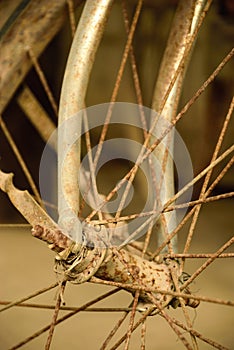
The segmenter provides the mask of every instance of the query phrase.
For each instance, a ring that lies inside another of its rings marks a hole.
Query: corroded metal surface
[[[181,274],[180,268],[179,264],[175,261],[168,259],[167,263],[164,262],[159,264],[141,258],[141,257],[129,253],[123,249],[117,253],[112,248],[112,252],[109,251],[109,256],[97,271],[96,276],[102,279],[129,284],[133,284],[134,283],[147,288],[147,287],[169,291],[173,290],[174,287],[171,276],[170,267],[173,265],[178,278]],[[155,296],[158,302],[168,303],[171,301],[172,297],[168,295],[163,295],[159,293],[155,293]],[[141,291],[140,294],[140,299],[145,302],[151,302],[147,292]],[[127,288],[127,290],[132,292],[136,290]]]
[[[6,33],[0,43],[1,47],[0,64],[1,79],[0,89],[1,93],[0,98],[0,114],[2,112],[12,97],[19,85],[24,79],[27,73],[31,67],[32,63],[28,54],[27,47],[30,47],[37,58],[42,52],[60,29],[67,15],[67,0],[39,0],[37,1],[30,1],[30,3]],[[76,6],[82,1],[80,0],[75,0],[74,2]]]
[[[190,0],[188,1],[180,1],[173,21],[165,52],[162,61],[157,81],[154,92],[152,104],[152,109],[160,113],[170,123],[173,121],[176,115],[178,104],[181,93],[183,80],[189,61],[190,56],[195,38],[191,42],[191,38],[194,34],[197,28],[201,13],[207,0]],[[165,138],[166,145],[162,143],[155,149],[154,153],[163,168],[163,180],[166,185],[164,191],[165,203],[175,194],[174,185],[174,175],[173,148],[174,136],[172,131]],[[160,245],[164,240],[166,234],[172,232],[177,225],[175,212],[164,214],[165,222],[161,218],[158,223],[158,244]],[[172,241],[173,250],[177,252],[177,241],[175,236]],[[155,141],[153,137],[151,142]]]
[[[12,180],[13,174],[6,174],[0,170],[0,189],[7,193],[12,203],[33,227],[32,232],[33,236],[47,243],[50,249],[57,253],[55,262],[56,270],[61,276],[61,278],[79,284],[88,281],[93,275],[104,280],[122,283],[122,288],[127,290],[133,293],[136,289],[131,289],[128,284],[143,287],[140,293],[140,300],[144,303],[152,303],[148,295],[147,288],[155,288],[154,296],[158,302],[162,302],[165,306],[173,301],[173,297],[168,294],[157,292],[157,289],[170,292],[176,289],[175,288],[171,274],[172,268],[174,274],[180,283],[184,282],[181,278],[182,274],[181,267],[177,260],[171,259],[166,259],[159,262],[148,261],[123,249],[119,250],[117,248],[104,246],[106,237],[93,229],[95,233],[94,235],[92,231],[92,227],[83,231],[83,239],[82,243],[78,244],[65,235],[56,224],[44,211],[27,191],[20,191],[13,185]],[[196,307],[198,305],[193,300],[189,298],[189,289],[184,290],[188,295],[185,301],[188,306]],[[174,299],[173,306],[180,305]],[[96,240],[92,239],[96,236]]]
[[[97,248],[91,249],[85,246],[82,246],[77,254],[78,255],[70,255],[65,261],[60,255],[56,257],[55,262],[55,270],[62,280],[68,280],[72,283],[79,284],[83,283],[89,280],[93,276],[94,276],[102,264],[103,264],[106,253],[105,249]]]
[[[23,216],[32,226],[40,225],[49,229],[53,230],[57,230],[58,226],[33,198],[27,190],[23,191],[16,188],[12,182],[13,178],[13,173],[5,173],[0,170],[0,189],[7,194],[11,202],[16,208]]]
[[[68,143],[69,135],[75,131],[70,129],[65,121],[75,115],[84,108],[86,92],[89,80],[90,73],[94,62],[95,55],[101,39],[110,8],[112,4],[113,0],[87,0],[76,31],[68,59],[62,87],[59,111],[59,124],[61,126],[58,138],[58,200],[59,224],[73,234],[72,224],[73,225],[72,216],[76,217],[79,209],[79,192],[78,173],[80,161],[80,145],[81,123],[81,118],[76,118],[76,123],[74,127],[77,133],[77,140],[68,150]],[[67,151],[65,160],[63,154]]]

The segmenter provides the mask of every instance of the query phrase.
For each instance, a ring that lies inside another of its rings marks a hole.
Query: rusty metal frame
[[[67,147],[69,136],[75,130],[70,130],[65,121],[74,116],[84,108],[86,92],[92,67],[94,62],[96,52],[99,45],[113,0],[88,0],[85,5],[75,34],[68,59],[62,87],[59,111],[59,125],[58,140],[58,201],[59,223],[62,227],[71,233],[75,230],[77,235],[81,238],[81,232],[77,232],[81,230],[77,216],[79,208],[79,192],[78,173],[80,162],[80,143],[79,136],[81,133],[81,118],[76,118],[75,125],[73,125],[76,130],[78,137],[77,141],[71,146],[64,160],[63,159],[64,152]]]
[[[182,89],[183,81],[189,62],[191,54],[201,22],[201,14],[204,9],[205,5],[209,5],[211,1],[203,0],[191,0],[187,1],[180,1],[176,12],[173,21],[165,52],[163,57],[154,91],[152,103],[152,108],[160,114],[171,124],[176,116],[178,104]],[[165,142],[160,144],[154,151],[155,156],[160,162],[162,168],[165,186],[164,200],[166,202],[175,195],[174,182],[173,155],[174,141],[173,130],[165,137]],[[164,218],[160,217],[158,225],[158,242],[159,246],[165,240],[165,236],[174,230],[177,225],[176,218],[176,213],[163,214]],[[177,238],[173,237],[171,249],[177,253]],[[156,141],[152,138],[151,142]],[[170,150],[170,155],[167,151]]]

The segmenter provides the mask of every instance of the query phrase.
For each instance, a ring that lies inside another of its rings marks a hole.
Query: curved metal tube
[[[80,225],[77,215],[79,208],[79,192],[78,173],[80,162],[80,145],[79,136],[81,133],[81,125],[82,121],[80,117],[75,118],[75,124],[72,122],[73,128],[69,128],[67,120],[76,115],[83,109],[85,102],[85,97],[91,71],[94,61],[95,55],[101,39],[110,8],[112,4],[113,0],[87,0],[76,31],[68,59],[63,82],[59,110],[58,156],[58,199],[59,225],[72,235],[75,240],[74,234],[79,235],[76,239],[81,240],[81,231],[77,224]],[[77,140],[73,145],[69,145],[69,138],[74,132],[77,133]]]
[[[184,75],[188,66],[190,55],[196,38],[198,26],[200,25],[200,17],[206,3],[209,4],[208,0],[193,0],[185,1],[181,0],[179,4],[173,22],[167,45],[161,65],[157,81],[154,92],[152,104],[152,109],[162,114],[166,121],[171,123],[175,117],[182,88]],[[165,191],[163,201],[167,201],[174,196],[174,180],[173,157],[173,132],[170,132],[167,136],[165,141],[166,145],[161,144],[156,149],[154,153],[161,164],[164,165],[163,173],[165,186]],[[165,234],[172,232],[177,225],[175,213],[171,213],[164,216],[165,221],[161,220],[158,225],[158,235],[159,245],[165,240]],[[173,251],[177,251],[176,237],[172,244]],[[171,88],[171,83],[177,73],[176,79]],[[170,154],[166,154],[169,149]]]

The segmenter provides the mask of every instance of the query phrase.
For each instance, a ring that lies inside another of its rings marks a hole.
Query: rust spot
[[[131,265],[130,268],[133,274],[137,274],[138,275],[140,271],[140,268],[136,265]]]
[[[157,268],[157,271],[162,272],[165,270],[162,268]]]

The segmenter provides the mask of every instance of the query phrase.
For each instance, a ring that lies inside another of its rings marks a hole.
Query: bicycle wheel
[[[18,169],[12,156],[6,166],[9,151],[5,143],[1,153],[5,163],[1,167],[0,187],[10,197],[4,206],[11,201],[34,227],[34,235],[42,237],[57,254],[56,263],[57,280],[53,273],[53,254],[42,244],[31,237],[29,225],[12,222],[19,219],[12,210],[10,222],[1,228],[2,247],[1,330],[1,343],[4,348],[76,348],[80,346],[89,348],[160,349],[178,348],[199,349],[213,348],[224,349],[232,347],[232,297],[233,282],[230,277],[232,271],[230,246],[233,242],[231,235],[233,193],[229,188],[233,187],[231,168],[233,163],[232,126],[231,118],[233,101],[230,90],[226,89],[225,99],[220,94],[220,101],[224,103],[220,118],[210,130],[207,143],[196,158],[208,120],[203,121],[203,115],[217,112],[207,101],[215,104],[213,93],[229,74],[233,51],[220,53],[224,60],[217,60],[213,66],[219,66],[203,85],[203,79],[190,68],[187,73],[187,82],[183,71],[195,41],[195,33],[209,4],[201,7],[196,27],[194,2],[184,7],[182,1],[178,6],[170,36],[178,41],[181,34],[174,34],[184,12],[195,15],[180,31],[186,34],[184,39],[188,46],[183,44],[177,64],[170,54],[177,50],[169,39],[155,91],[150,70],[148,82],[142,78],[142,94],[137,69],[147,58],[152,46],[141,38],[151,32],[159,13],[168,20],[168,12],[174,12],[174,6],[164,13],[161,6],[148,3],[142,9],[142,2],[127,4],[133,17],[130,25],[126,5],[107,1],[86,1],[74,42],[78,38],[78,48],[73,46],[68,62],[60,105],[60,124],[57,138],[67,141],[69,146],[61,144],[59,166],[65,179],[58,191],[65,193],[65,205],[63,195],[57,211],[55,188],[49,192],[56,180],[50,150],[56,147],[55,136],[49,137],[55,130],[57,103],[49,87],[62,78],[56,77],[48,84],[37,58],[44,49],[43,65],[49,55],[58,56],[53,52],[60,39],[47,50],[31,34],[29,42],[23,43],[23,54],[15,53],[23,68],[17,76],[15,67],[4,81],[2,107],[1,129],[16,155],[30,185],[17,178]],[[34,14],[36,18],[32,23],[38,24],[38,18],[47,20],[44,31],[53,31],[46,42],[51,40],[62,21],[67,2],[71,21],[74,25],[73,3],[69,1],[49,2],[53,11],[46,10],[41,2],[21,2],[22,12],[3,34],[3,62],[7,62],[4,49],[12,36],[18,44],[22,22],[27,33],[29,24],[26,19]],[[18,124],[9,126],[14,134],[14,141],[21,144],[19,126],[30,128],[22,143],[22,152],[38,141],[40,150],[27,155],[29,172],[5,124],[17,112]],[[32,196],[15,190],[7,171],[15,171],[15,183],[18,187],[29,188],[40,205],[46,209],[55,221],[59,219],[59,226],[71,235],[64,238],[50,217],[36,205]],[[192,96],[188,103],[181,101],[180,113],[176,112],[182,82],[186,95]],[[207,44],[207,31],[201,37],[193,54],[200,59],[200,48]],[[152,106],[148,96],[154,95],[153,109],[142,107],[144,99]],[[202,27],[213,25],[212,8]],[[95,53],[108,16],[108,21],[101,45],[94,60]],[[198,88],[194,95],[187,91],[191,79]],[[40,195],[30,173],[37,177],[40,172]],[[194,175],[189,172],[188,148],[194,165]],[[74,148],[74,165],[65,166]],[[149,277],[149,270],[155,268],[156,275],[144,281],[143,274]],[[18,105],[29,118],[37,132],[25,120]],[[75,241],[78,232],[77,244],[67,249],[67,240]],[[109,104],[93,105],[102,102],[108,102],[112,84],[115,84]],[[78,77],[80,81],[73,91],[72,77]],[[107,81],[106,95],[101,95],[100,89]],[[140,74],[147,74],[148,65],[144,64]],[[70,206],[78,216],[69,218]],[[81,140],[72,132],[80,128]],[[175,124],[186,142],[186,147],[175,128]],[[192,113],[190,107],[195,108],[195,99],[199,109]],[[51,238],[50,233],[58,235],[58,242]],[[75,90],[75,103],[69,99],[68,93],[71,97]],[[123,50],[119,71],[117,61]],[[136,59],[133,47],[133,37],[136,43]],[[191,136],[191,123],[197,134]],[[44,145],[39,137],[48,143],[42,154]],[[207,95],[205,102],[201,94],[204,90]],[[125,63],[129,63],[122,79]],[[157,132],[153,132],[153,123],[157,125]],[[71,138],[66,139],[67,131],[71,132]],[[171,150],[173,137],[176,149]],[[196,183],[193,198],[191,189]],[[87,67],[87,60],[95,64]],[[35,68],[26,75],[31,65]],[[46,95],[39,85],[41,80]],[[91,35],[97,25],[98,32]],[[119,35],[124,40],[119,44]],[[117,69],[117,84],[114,77]],[[188,142],[197,138],[197,143]],[[81,179],[77,183],[78,171]],[[232,82],[228,77],[229,89]],[[169,101],[173,108],[167,107]],[[110,35],[116,39],[110,41]]]

